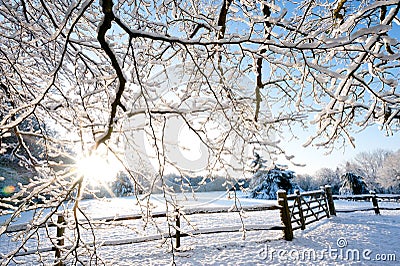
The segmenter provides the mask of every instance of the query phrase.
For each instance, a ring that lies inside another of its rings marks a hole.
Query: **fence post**
[[[56,257],[55,265],[58,266],[63,266],[64,264],[61,259],[61,250],[59,247],[64,245],[64,240],[65,224],[65,220],[63,215],[62,214],[58,214],[57,221],[57,227],[56,236],[57,242],[56,240],[57,245],[55,248],[55,259]]]
[[[301,225],[301,230],[304,230],[305,228],[305,221],[303,212],[302,207],[301,197],[300,190],[296,189],[295,192],[295,193],[297,196],[296,200],[298,205],[299,214]]]
[[[370,193],[372,195],[371,199],[373,204],[374,210],[376,215],[380,214],[380,212],[377,198],[376,193],[376,192],[371,190]]]
[[[282,190],[278,190],[277,193],[278,199],[278,203],[281,207],[280,212],[281,220],[284,226],[284,236],[285,240],[291,241],[293,238],[293,233],[290,216],[290,213],[288,205],[287,196],[286,191]]]
[[[328,205],[328,207],[330,215],[332,215],[336,216],[336,212],[334,203],[332,195],[332,190],[330,185],[325,185],[324,189]]]
[[[181,239],[180,225],[181,227],[180,220],[180,215],[179,208],[178,208],[175,210],[176,214],[176,234],[175,232],[176,243],[175,247],[176,249],[180,248],[181,244],[180,237]]]

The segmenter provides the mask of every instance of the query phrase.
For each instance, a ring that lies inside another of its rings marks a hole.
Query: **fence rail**
[[[379,202],[388,201],[388,202],[393,201],[400,202],[400,195],[398,195],[376,194],[374,191],[370,191],[370,194],[354,195],[334,195],[333,198],[335,200],[342,200],[365,201],[371,201],[372,203],[372,207],[370,208],[354,209],[338,209],[337,212],[348,213],[346,212],[367,211],[374,211],[376,215],[377,214],[380,214],[380,210],[400,210],[400,207],[385,207],[379,206]]]
[[[187,209],[187,210],[182,209],[180,213],[186,215],[201,214],[226,213],[228,213],[243,211],[259,211],[274,210],[278,210],[281,208],[277,205],[267,204],[269,205],[246,206],[242,206],[240,209],[228,207],[207,207]],[[93,222],[97,221],[104,222],[112,222],[134,220],[142,219],[147,214],[141,213],[137,213],[135,214],[112,216],[97,218],[92,219]],[[22,223],[8,226],[5,233],[10,233],[14,232],[23,231],[31,224],[29,223]],[[169,214],[164,211],[158,212],[153,212],[149,214],[150,217],[155,218],[164,218]],[[58,222],[49,221],[46,223],[38,225],[38,228],[51,227],[57,227]],[[83,221],[79,221],[79,224],[85,224],[89,223],[85,220],[81,220]],[[57,217],[61,215],[63,214],[57,214]]]
[[[375,194],[377,198],[379,201],[396,202],[400,202],[400,195],[396,194],[378,194],[373,191],[370,191],[370,194],[352,195],[333,195],[333,199],[336,200],[347,200],[360,201],[364,201],[368,200]]]

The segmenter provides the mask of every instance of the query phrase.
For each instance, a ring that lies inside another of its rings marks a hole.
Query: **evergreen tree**
[[[340,177],[342,178],[343,183],[339,191],[340,195],[356,195],[368,193],[367,185],[366,184],[362,177],[353,173],[349,172]]]
[[[292,194],[296,190],[301,188],[292,180],[295,178],[295,174],[292,170],[287,170],[286,166],[279,165],[275,165],[270,169],[266,170],[260,167],[255,173],[252,179],[250,198],[267,199],[277,199],[277,190],[281,189],[285,190],[288,194]],[[260,158],[257,159],[261,160]]]

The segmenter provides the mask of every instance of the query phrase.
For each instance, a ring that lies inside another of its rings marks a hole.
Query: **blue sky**
[[[400,149],[400,137],[399,132],[395,133],[391,136],[386,136],[385,132],[379,130],[378,125],[370,127],[359,133],[353,135],[355,138],[355,149],[349,143],[343,148],[334,149],[331,154],[326,155],[327,150],[322,148],[310,147],[305,148],[301,145],[307,141],[307,133],[299,133],[299,140],[295,140],[282,143],[288,153],[295,156],[294,161],[297,163],[302,163],[307,165],[304,167],[297,167],[289,164],[289,168],[299,174],[312,174],[317,170],[321,168],[326,167],[334,169],[341,164],[348,160],[350,160],[358,153],[366,151],[373,151],[377,149],[383,149],[395,151]]]

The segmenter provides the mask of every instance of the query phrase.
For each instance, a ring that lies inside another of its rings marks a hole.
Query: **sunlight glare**
[[[121,169],[117,162],[113,162],[111,159],[95,154],[84,158],[79,161],[77,166],[79,174],[84,176],[85,180],[92,186],[98,186],[102,185],[103,186],[115,180],[119,170]]]

